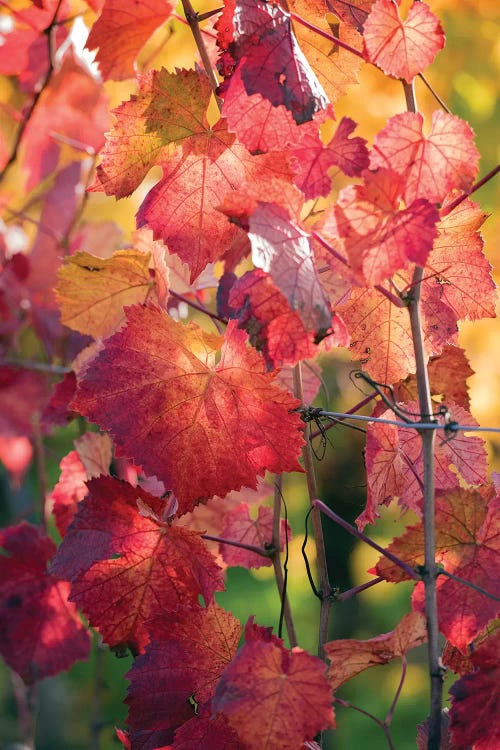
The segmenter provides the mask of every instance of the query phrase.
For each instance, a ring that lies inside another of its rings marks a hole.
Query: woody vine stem
[[[422,442],[424,473],[423,495],[424,499],[423,515],[424,519],[424,568],[423,579],[425,590],[425,609],[428,640],[428,664],[430,676],[430,709],[428,750],[439,750],[440,744],[442,691],[443,675],[439,650],[439,637],[436,582],[437,578],[437,568],[435,560],[435,494],[434,471],[435,463],[434,452],[435,430],[422,430],[420,434]],[[432,420],[432,406],[427,364],[424,348],[423,331],[420,310],[421,287],[424,270],[421,266],[417,266],[414,271],[411,290],[408,300],[408,306],[416,365],[416,372],[419,406],[422,421]],[[403,85],[408,111],[416,113],[417,109],[414,86],[403,81]]]

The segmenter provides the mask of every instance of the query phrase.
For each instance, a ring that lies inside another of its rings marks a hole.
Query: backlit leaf
[[[450,492],[438,492],[436,500],[436,561],[444,566],[445,570],[475,584],[492,593],[498,590],[500,571],[500,534],[498,530],[499,498],[492,498],[487,502],[481,492],[457,488]],[[439,576],[437,582],[439,629],[451,643],[463,651],[493,617],[498,616],[498,603],[475,590],[444,576]],[[423,564],[424,558],[423,525],[408,527],[405,533],[388,547],[389,551],[413,567]],[[399,567],[385,558],[380,558],[376,568],[378,574],[391,581],[405,580],[406,575]],[[422,583],[418,583],[413,593],[413,608],[420,612],[424,611],[424,591]]]
[[[331,326],[331,313],[329,304],[316,269],[308,235],[288,217],[287,212],[275,204],[263,204],[254,211],[249,221],[249,235],[252,246],[252,258],[254,265],[270,274],[274,282],[281,290],[288,300],[292,309],[297,311],[307,329],[324,334]]]
[[[367,19],[364,22],[363,37],[367,59],[378,66],[388,75],[406,80],[409,84],[417,74],[422,73],[433,60],[438,51],[443,48],[445,41],[444,34],[439,21],[424,2],[414,2],[410,8],[406,18],[403,22],[399,15],[397,5],[390,0],[378,0],[373,5]]]
[[[152,642],[147,646],[144,654],[140,655],[127,675],[131,683],[126,701],[129,707],[128,723],[130,727],[133,746],[153,748],[172,742],[174,731],[185,721],[195,717],[195,705],[199,705],[198,712],[202,712],[213,695],[221,674],[236,652],[241,632],[241,625],[237,619],[212,602],[205,610],[198,606],[188,613],[176,611],[164,613],[148,623],[152,636]]]
[[[257,519],[253,519],[250,515],[250,509],[246,503],[242,503],[225,515],[225,521],[221,536],[226,539],[258,547],[264,550],[272,545],[273,525],[273,509],[265,506],[259,507]],[[262,556],[248,550],[228,544],[221,544],[221,552],[225,563],[230,566],[241,566],[249,568],[258,568],[272,565],[271,558]],[[286,533],[289,540],[291,537],[291,531],[285,529],[285,520],[280,520],[280,549],[283,549]]]
[[[108,473],[112,454],[111,440],[107,434],[92,433],[90,432],[83,435],[75,441],[75,450],[68,453],[60,462],[61,473],[58,481],[49,497],[53,504],[53,512],[57,529],[63,537],[74,516],[78,504],[86,495],[88,490],[85,483],[88,479]]]
[[[141,651],[149,640],[149,629],[145,623],[151,617],[178,607],[191,610],[198,606],[198,598],[201,594],[208,604],[216,591],[224,588],[220,569],[198,533],[178,526],[174,528],[161,520],[166,505],[164,501],[115,478],[102,476],[87,482],[88,495],[81,503],[52,564],[53,571],[72,581],[71,598],[86,614],[90,623],[98,628],[104,640],[112,647],[130,647],[135,654]],[[141,503],[153,511],[149,516],[140,512]]]
[[[494,750],[500,744],[500,705],[499,701],[500,685],[500,669],[498,663],[498,655],[500,647],[500,633],[497,632],[480,645],[471,656],[475,671],[460,678],[450,689],[452,700],[449,716],[450,721],[449,726],[454,748],[458,750],[472,746],[476,750]]]
[[[134,62],[140,50],[156,28],[169,18],[174,5],[166,0],[106,0],[99,18],[93,25],[87,41],[86,46],[89,50],[99,48],[96,57],[102,76],[107,79],[121,80],[135,76]]]
[[[396,658],[404,655],[413,648],[427,641],[425,619],[418,613],[413,612],[405,615],[393,631],[365,640],[346,639],[330,641],[324,645],[326,655],[330,662],[328,670],[328,677],[331,687],[334,692],[345,682],[369,668],[389,662]]]
[[[369,426],[367,434],[366,459],[368,483],[368,495],[366,509],[356,522],[361,529],[366,523],[374,523],[379,505],[388,504],[394,497],[398,497],[400,505],[422,515],[422,488],[424,476],[421,440],[415,429],[400,428],[390,425],[376,423]],[[482,438],[459,433],[454,439],[446,442],[438,438],[435,447],[435,487],[441,491],[458,487],[459,475],[470,484],[480,485],[487,481],[487,459],[485,443]],[[453,420],[461,424],[477,425],[476,421],[461,407],[448,403]],[[411,416],[412,421],[418,418],[418,402],[401,405]],[[387,419],[394,418],[389,410],[377,415]]]
[[[236,0],[234,20],[234,47],[233,54],[239,62],[241,77],[248,95],[259,93],[275,106],[282,104],[289,110],[297,123],[309,121],[317,111],[326,108],[328,101],[325,93],[303,54],[292,31],[290,17],[279,5],[270,4],[259,0]],[[281,71],[280,75],[276,75],[276,70]]]
[[[335,104],[339,98],[345,94],[350,86],[358,82],[358,75],[363,63],[362,59],[334,42],[302,24],[294,22],[294,29],[303,52],[315,72],[331,103]],[[362,39],[360,35],[354,28],[343,23],[337,24],[333,23],[327,18],[328,4],[322,0],[288,0],[287,4],[291,11],[305,19],[311,24],[321,29],[326,34],[332,34],[351,47],[360,51],[362,47]]]
[[[437,210],[425,199],[414,200],[406,209],[400,209],[401,182],[391,170],[380,169],[376,173],[364,172],[365,184],[347,187],[341,192],[335,208],[337,230],[344,243],[345,250],[349,258],[351,267],[358,275],[359,281],[364,285],[375,285],[414,262],[424,267],[437,233],[436,224],[439,217]]]
[[[273,376],[264,373],[264,365],[258,354],[245,346],[246,335],[233,323],[229,323],[224,343],[222,337],[206,333],[193,323],[186,326],[175,322],[159,308],[149,305],[145,307],[135,306],[127,310],[127,326],[106,341],[104,350],[93,362],[80,384],[74,407],[113,433],[120,454],[130,457],[164,482],[177,496],[181,513],[189,511],[201,500],[245,486],[256,487],[256,478],[267,470],[276,472],[300,470],[297,459],[302,443],[299,416],[288,412],[299,404],[272,382]],[[129,408],[131,399],[143,417],[139,423]],[[219,363],[215,366],[215,353],[223,346]]]
[[[233,284],[229,297],[229,303],[233,309],[231,317],[238,315],[239,325],[248,332],[251,343],[264,354],[265,358],[271,369],[281,367],[285,364],[295,364],[300,360],[315,356],[316,350],[313,340],[313,333],[307,331],[298,313],[292,310],[286,298],[275,285],[269,275],[259,269],[246,273]]]
[[[455,116],[438,110],[433,113],[431,127],[428,137],[423,134],[423,117],[418,113],[404,113],[392,117],[376,137],[370,157],[370,168],[384,167],[392,169],[403,178],[405,185],[404,197],[407,204],[419,198],[424,198],[430,202],[442,203],[448,192],[454,188],[469,190],[477,174],[479,154],[474,144],[474,134],[468,123]]]
[[[223,713],[242,741],[252,750],[261,750],[279,747],[283,750],[295,750],[300,747],[303,741],[313,739],[317,732],[334,724],[331,692],[325,677],[325,666],[320,660],[297,647],[290,650],[284,648],[281,640],[273,636],[262,636],[258,630],[254,635],[247,634],[246,642],[223,673],[217,688],[213,704],[214,711]]]
[[[57,548],[52,541],[35,527],[24,522],[17,526],[0,530],[0,637],[0,651],[7,664],[19,674],[27,684],[66,670],[78,659],[87,659],[90,649],[90,639],[78,616],[75,605],[68,601],[69,584],[46,572],[47,564]]]

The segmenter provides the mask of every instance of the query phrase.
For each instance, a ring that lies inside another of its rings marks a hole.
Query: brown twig
[[[332,599],[332,591],[329,578],[320,510],[315,505],[317,490],[311,443],[307,439],[302,451],[310,504],[312,508],[311,516],[317,555],[317,562],[319,578],[319,585],[321,600],[318,646],[318,655],[323,658],[324,654],[323,646],[328,639],[329,616]],[[299,362],[294,369],[294,394],[303,404],[303,393],[301,366]],[[309,429],[306,424],[305,430]]]
[[[289,13],[292,19],[315,33],[327,39],[336,45],[343,48],[364,60],[366,59],[362,53],[332,34],[326,32],[295,13]]]
[[[104,649],[102,643],[102,639],[99,634],[95,634],[95,663],[93,679],[92,714],[90,729],[90,750],[100,750],[100,736],[104,725],[102,713],[102,700],[103,678],[104,656]]]
[[[419,573],[406,563],[375,542],[339,516],[330,508],[318,499],[314,499],[312,504],[328,517],[355,537],[373,548],[403,570],[407,574],[410,579],[417,581],[421,580]]]
[[[217,101],[220,110],[222,103],[220,99],[216,94],[219,83],[217,76],[212,67],[205,44],[199,22],[199,18],[192,5],[190,0],[182,0],[182,5],[187,22],[189,25],[204,67]]]
[[[297,646],[298,643],[293,620],[289,601],[285,585],[283,571],[280,558],[280,537],[281,515],[282,487],[282,475],[275,476],[275,484],[273,508],[273,529],[272,544],[274,551],[272,558],[275,578],[280,598],[281,606],[291,647]]]
[[[266,549],[252,545],[247,544],[233,540],[229,540],[224,538],[208,534],[202,534],[200,538],[210,541],[218,542],[220,544],[225,544],[247,550],[263,557],[270,558],[273,556],[274,552],[273,548]]]
[[[421,431],[424,472],[423,480],[424,510],[423,518],[424,530],[424,567],[422,575],[425,591],[425,610],[427,627],[429,668],[431,692],[429,720],[429,733],[428,750],[439,750],[441,733],[441,714],[443,679],[443,670],[440,657],[438,615],[436,581],[438,573],[435,557],[435,459],[434,452],[435,430]],[[422,421],[427,422],[433,419],[433,412],[427,367],[420,305],[421,287],[424,269],[417,265],[413,275],[411,291],[407,297],[416,367],[416,372],[419,406]],[[408,111],[413,112],[417,110],[413,85],[402,82],[404,90]]]
[[[7,357],[8,358],[2,358],[0,364],[4,366],[48,373],[56,375],[63,375],[71,371],[71,368],[64,366],[30,360],[19,360]]]
[[[10,675],[18,713],[18,720],[20,735],[24,747],[30,750],[34,750],[35,746],[35,737],[36,719],[38,704],[38,684],[26,685],[18,674],[14,670],[10,670]]]
[[[500,172],[500,163],[473,185],[470,190],[465,192],[452,201],[452,202],[442,209],[441,214],[441,218],[443,218],[449,214],[453,210],[464,200],[480,188]]]
[[[48,481],[45,450],[41,429],[41,420],[40,415],[37,411],[33,416],[32,420],[35,458],[36,462],[40,496],[41,508],[41,526],[45,531],[47,522],[46,513],[46,501],[48,493]]]
[[[9,169],[16,161],[23,136],[26,128],[38,104],[43,93],[48,86],[50,82],[55,69],[55,33],[57,26],[57,16],[61,7],[63,0],[58,0],[51,22],[47,28],[43,33],[47,35],[48,53],[48,67],[47,72],[38,90],[34,95],[31,103],[19,127],[11,154],[0,174],[0,181],[4,178]]]

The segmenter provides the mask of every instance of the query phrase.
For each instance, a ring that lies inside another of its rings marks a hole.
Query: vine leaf
[[[40,373],[25,371],[12,367],[0,366],[0,435],[8,437],[33,436],[33,414],[42,412],[47,402],[49,395],[49,388],[46,377]]]
[[[430,386],[432,396],[441,396],[444,404],[452,402],[470,412],[470,402],[467,383],[467,378],[474,374],[464,350],[458,346],[446,345],[440,355],[429,359],[428,370]],[[410,375],[406,380],[402,381],[394,386],[395,399],[399,402],[418,401],[418,395],[416,375]]]
[[[109,647],[128,647],[135,653],[140,653],[151,637],[145,622],[156,614],[177,608],[192,610],[197,608],[200,594],[208,604],[216,591],[224,588],[222,573],[198,533],[178,526],[174,528],[161,520],[167,502],[112,477],[102,476],[88,481],[88,495],[79,505],[76,514],[52,563],[52,571],[71,581],[71,598],[85,613],[91,624],[96,626]]]
[[[314,258],[308,234],[300,226],[290,219],[287,211],[279,205],[268,203],[259,205],[249,218],[249,236],[252,247],[252,259],[255,266],[270,274],[274,282],[286,296],[292,310],[297,310],[307,330],[315,331],[317,335],[324,337],[332,322],[331,311],[327,296],[324,290],[314,263]]]
[[[222,672],[235,655],[241,633],[241,625],[233,615],[212,602],[206,609],[197,606],[188,613],[176,610],[163,613],[150,621],[149,625],[152,635],[152,641],[146,648],[145,653],[139,656],[127,676],[130,682],[126,703],[129,707],[128,723],[130,727],[133,746],[136,741],[140,747],[153,748],[172,742],[175,729],[195,715],[193,702],[199,706],[198,711],[208,705]],[[151,690],[152,674],[156,688]]]
[[[108,474],[112,455],[112,446],[109,435],[89,432],[83,435],[75,441],[75,450],[69,452],[60,462],[61,473],[58,481],[49,497],[53,504],[52,510],[59,533],[64,537],[77,509],[78,503],[83,500],[87,493],[86,481],[91,478]]]
[[[239,326],[248,332],[252,344],[263,353],[269,368],[275,369],[286,364],[295,364],[300,360],[315,356],[316,350],[313,340],[313,332],[308,332],[298,313],[292,310],[286,298],[273,282],[270,276],[258,268],[246,273],[233,284],[229,296],[229,303],[232,309],[232,318],[237,313]]]
[[[321,84],[331,103],[335,104],[348,90],[350,86],[358,82],[358,74],[363,64],[362,59],[350,51],[338,45],[333,41],[302,24],[294,21],[294,28],[301,48],[305,56],[316,73]],[[359,33],[352,27],[343,23],[338,24],[332,23],[328,14],[328,4],[321,1],[299,0],[287,0],[287,6],[296,14],[329,35],[333,34],[343,42],[361,52],[362,46],[362,39]]]
[[[27,93],[33,93],[39,84],[46,76],[51,62],[46,37],[43,33],[49,26],[53,19],[55,10],[59,7],[58,18],[59,23],[55,30],[55,43],[57,47],[63,44],[69,33],[68,24],[62,23],[63,19],[73,15],[67,2],[60,3],[56,0],[45,0],[42,6],[39,2],[38,7],[33,7],[35,3],[27,3],[28,7],[14,7],[6,3],[2,9],[2,14],[11,20],[13,27],[10,33],[2,34],[3,42],[0,48],[0,74],[7,76],[18,76],[19,83],[22,90]]]
[[[415,647],[427,641],[425,618],[419,613],[413,612],[405,615],[393,631],[375,637],[367,640],[343,639],[329,642],[324,645],[325,653],[330,662],[327,674],[331,687],[334,692],[344,683],[369,668],[388,663],[394,659],[402,656]]]
[[[367,432],[366,459],[368,486],[368,495],[366,508],[356,521],[359,528],[363,528],[366,523],[374,523],[378,513],[378,506],[389,503],[398,496],[400,505],[421,515],[423,498],[421,486],[424,472],[420,437],[414,428],[398,428],[393,425],[376,423],[370,425]],[[479,485],[487,482],[487,454],[483,438],[458,434],[453,441],[445,442],[438,439],[435,449],[435,487],[440,490],[449,490],[458,486],[459,476],[471,484]],[[473,417],[461,407],[449,402],[448,406],[454,419],[461,424],[478,425]],[[410,402],[403,405],[410,413],[418,414],[418,402]],[[376,415],[388,419],[394,418],[393,412],[388,410]]]
[[[444,566],[445,570],[495,594],[498,590],[500,543],[498,525],[499,497],[493,497],[490,488],[482,491],[457,488],[447,492],[441,491],[436,492],[436,561]],[[467,646],[484,628],[491,619],[498,616],[498,603],[481,593],[443,575],[437,579],[437,593],[440,630],[451,643],[464,652]],[[388,550],[412,567],[424,564],[424,547],[423,524],[408,527],[405,533],[390,544]],[[377,574],[389,581],[397,582],[408,577],[397,565],[382,557],[376,565]],[[424,592],[423,583],[418,583],[413,594],[412,607],[419,612],[424,612]]]
[[[135,76],[134,62],[140,50],[155,30],[169,18],[174,8],[173,3],[163,0],[142,0],[138,3],[134,0],[105,0],[101,14],[92,27],[85,47],[90,50],[98,49],[96,57],[102,75],[105,79],[122,80]]]
[[[203,747],[203,750],[247,750],[247,746],[240,742],[236,733],[230,726],[223,714],[219,714],[214,717],[197,716],[191,719],[176,731],[171,750],[192,750],[197,747]]]
[[[106,337],[121,327],[125,319],[123,308],[136,303],[145,302],[149,299],[153,302],[158,302],[154,279],[149,268],[151,255],[137,250],[121,250],[114,253],[111,258],[102,259],[85,252],[80,252],[66,258],[59,272],[56,294],[61,313],[61,321],[70,328],[97,338]]]
[[[289,144],[287,150],[296,158],[298,167],[295,182],[303,193],[306,199],[328,195],[332,188],[332,181],[328,174],[329,168],[336,166],[349,176],[360,176],[362,172],[368,165],[368,152],[365,139],[358,136],[353,138],[349,137],[356,127],[356,123],[349,118],[344,117],[340,121],[333,137],[328,144],[324,145],[319,136],[318,127],[312,127],[314,123],[301,126],[293,142]]]
[[[423,313],[426,317],[428,309],[435,302],[450,309],[456,320],[476,320],[488,317],[495,317],[495,307],[497,299],[497,289],[491,275],[491,266],[483,251],[483,241],[478,229],[484,219],[484,215],[476,204],[467,199],[457,212],[453,211],[438,223],[439,233],[426,265],[425,279],[422,285],[422,301]]]
[[[69,583],[47,572],[47,564],[54,554],[56,547],[52,540],[37,528],[23,521],[20,525],[0,530],[0,651],[7,664],[18,673],[27,684],[69,669],[76,660],[88,658],[90,650],[90,637],[79,618],[75,605],[68,601]]]
[[[162,165],[163,173],[161,180],[151,189],[142,204],[137,215],[137,227],[147,226],[152,229],[155,237],[161,239],[189,266],[191,284],[206,267],[208,263],[214,262],[230,250],[232,243],[242,231],[236,226],[228,222],[227,218],[217,210],[223,196],[235,189],[242,183],[245,175],[243,162],[246,152],[242,146],[236,145],[220,154],[217,159],[212,158],[214,144],[218,152],[217,133],[212,140],[206,142],[207,153],[178,154]],[[227,133],[222,122],[219,127],[214,129],[224,139]]]
[[[106,98],[101,86],[78,59],[70,46],[66,52],[58,70],[51,79],[49,86],[43,91],[38,105],[29,120],[23,138],[25,144],[23,167],[28,173],[26,188],[29,192],[45,178],[54,172],[58,164],[61,148],[60,141],[52,135],[55,133],[80,144],[82,150],[86,148],[96,154],[104,143],[104,133],[109,127],[109,116]]]
[[[206,115],[212,93],[208,78],[199,71],[180,70],[175,74],[163,69],[139,77],[139,92],[114,110],[116,122],[106,138],[106,143],[91,191],[103,191],[118,198],[129,195],[137,188],[154,165],[162,166],[163,177],[148,193],[138,212],[137,223],[139,227],[147,225],[153,230],[155,239],[162,239],[191,269],[191,283],[209,263],[224,255],[240,230],[216,210],[225,194],[238,188],[245,176],[245,165],[249,155],[244,146],[235,142],[235,136],[229,133],[223,118],[210,128]]]
[[[290,413],[299,403],[273,383],[273,375],[264,373],[264,364],[257,353],[246,346],[246,335],[231,321],[224,338],[206,333],[193,322],[186,326],[176,322],[163,311],[149,303],[145,307],[135,306],[127,309],[127,326],[105,341],[104,349],[93,362],[80,383],[73,407],[114,434],[118,455],[131,457],[151,475],[155,474],[178,497],[180,514],[193,509],[198,502],[246,486],[255,488],[257,476],[267,470],[275,472],[301,470],[297,458],[303,443],[299,415]],[[221,358],[216,366],[214,357],[222,345]],[[135,416],[137,411],[144,416],[139,423]],[[136,406],[130,413],[131,398]]]
[[[360,285],[374,286],[414,262],[424,267],[433,246],[433,241],[438,233],[436,227],[439,217],[438,210],[427,200],[422,198],[414,201],[404,209],[400,209],[400,200],[405,185],[392,170],[380,169],[376,173],[364,172],[364,185],[350,186],[341,191],[335,208],[336,224],[352,269],[356,272]]]
[[[354,28],[362,34],[365,21],[373,4],[373,0],[358,0],[354,3],[350,1],[342,0],[329,0],[329,6],[338,18]]]
[[[213,706],[214,712],[222,712],[241,740],[251,750],[259,750],[266,747],[298,748],[304,740],[312,740],[316,733],[334,724],[331,691],[325,676],[325,667],[321,660],[296,647],[291,650],[284,648],[282,641],[261,628],[254,630],[251,619],[247,626],[245,643],[223,673],[217,686]]]
[[[449,714],[449,727],[454,746],[459,747],[467,747],[472,746],[478,750],[494,750],[500,743],[499,695],[500,679],[500,671],[498,663],[498,655],[500,648],[500,633],[498,631],[478,647],[470,656],[475,671],[460,678],[450,689],[452,703]]]
[[[315,112],[327,108],[328,99],[307,60],[302,52],[292,31],[290,17],[280,6],[266,3],[261,0],[236,0],[235,6],[233,43],[231,52],[235,61],[239,63],[241,77],[248,95],[259,93],[274,106],[283,105],[289,110],[298,124],[312,119]]]
[[[433,112],[430,131],[428,136],[423,135],[423,117],[418,113],[403,113],[390,118],[387,124],[377,135],[370,156],[370,165],[372,169],[380,167],[390,168],[399,174],[405,183],[404,200],[408,204],[419,198],[424,198],[431,203],[442,203],[450,190],[457,188],[466,191],[470,188],[477,174],[479,158],[479,154],[474,144],[474,134],[468,123],[455,116],[439,110]]]
[[[403,376],[415,371],[415,364],[412,340],[407,310],[396,306],[376,289],[354,289],[349,299],[346,303],[337,306],[337,312],[344,322],[351,337],[350,351],[352,357],[360,359],[364,370],[377,381],[391,384],[399,380]]]
[[[249,505],[242,503],[225,515],[224,525],[221,536],[226,539],[237,541],[264,549],[272,543],[273,527],[273,511],[271,507],[259,506],[257,518],[253,519],[250,515]],[[258,568],[272,565],[272,560],[245,549],[221,543],[221,552],[224,562],[229,566],[240,566],[248,568]],[[280,550],[284,549],[285,533],[291,540],[291,529],[285,527],[286,522],[282,519],[280,525]]]
[[[365,58],[380,68],[388,75],[398,78],[403,78],[410,84],[415,76],[424,71],[433,61],[438,51],[444,47],[445,37],[440,22],[424,2],[414,2],[410,8],[406,19],[402,23],[396,4],[390,0],[378,0],[373,5],[367,19],[364,22],[363,34]]]
[[[96,191],[104,190],[107,195],[114,195],[119,198],[129,195],[138,187],[152,166],[166,162],[175,148],[191,138],[210,136],[210,130],[205,115],[211,95],[211,89],[208,79],[201,72],[181,70],[175,75],[164,68],[139,76],[139,92],[113,111],[115,122],[111,130],[106,136],[106,144],[101,153],[101,162],[97,169],[96,180],[90,189]]]

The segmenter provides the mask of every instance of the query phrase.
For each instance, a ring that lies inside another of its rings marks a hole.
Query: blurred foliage
[[[490,0],[431,0],[430,6],[440,16],[447,36],[447,44],[425,76],[453,112],[473,125],[482,157],[481,177],[500,161],[500,108],[498,84],[500,77],[500,6]],[[114,725],[125,727],[125,676],[132,658],[118,659],[95,640],[90,662],[77,664],[67,673],[40,683],[36,750],[81,750],[98,747],[91,740],[93,723],[102,722],[99,749],[104,750],[120,747],[113,730]],[[351,523],[361,511],[366,497],[362,433],[338,426],[328,432],[325,456],[317,465],[320,498]],[[283,493],[293,534],[289,545],[288,591],[301,647],[316,652],[319,605],[309,585],[301,552],[307,494],[302,476],[285,478]],[[355,598],[333,604],[331,622],[331,637],[369,638],[392,629],[409,607],[411,584],[380,584]],[[462,326],[461,342],[469,354],[476,375],[471,379],[473,413],[483,425],[500,425],[500,362],[491,355],[500,348],[500,331],[495,321],[488,320]],[[402,86],[368,65],[362,71],[359,85],[340,101],[336,109],[338,118],[345,114],[360,123],[358,133],[371,140],[389,117],[405,109]],[[238,568],[228,571],[227,590],[216,598],[244,622],[254,613],[258,623],[277,627],[280,606],[271,567],[252,572]],[[428,694],[425,648],[414,650],[391,728],[396,750],[415,748],[416,725],[426,718]],[[342,592],[371,578],[366,570],[376,562],[376,555],[329,521],[324,524],[331,581]],[[401,675],[399,663],[366,671],[339,691],[340,696],[383,720],[389,709]],[[189,29],[177,21],[160,27],[141,54],[141,64],[173,68],[189,66],[196,50]],[[388,747],[382,730],[360,712],[338,707],[338,731],[329,733],[325,750],[369,747],[374,750]],[[363,398],[349,380],[350,366],[347,355],[328,355],[322,361],[329,400],[321,393],[316,403],[341,412]],[[135,227],[135,208],[158,175],[152,172],[147,183],[131,198],[118,202],[101,194],[89,195],[83,219],[114,221],[128,235]],[[5,473],[0,474],[0,517],[2,524],[12,523],[38,505],[39,489],[34,467],[20,488],[11,488]],[[3,665],[0,669],[0,747],[7,748],[20,737],[12,677]],[[57,482],[59,462],[80,432],[80,424],[73,423],[46,440],[46,454],[50,488]],[[412,518],[400,518],[398,509],[387,509],[375,529],[368,529],[380,544],[388,543]],[[486,252],[499,277],[498,239],[500,226],[498,216],[485,224]],[[487,184],[475,197],[489,214],[499,203],[500,179]],[[22,100],[13,83],[6,78],[0,84],[0,105],[16,108]],[[111,107],[131,95],[135,83],[105,84]],[[416,86],[420,109],[426,116],[438,105],[425,85],[417,79]],[[14,203],[22,204],[23,196],[15,191],[20,172],[14,169],[9,177]],[[500,443],[490,440],[493,468],[500,469]],[[314,572],[314,545],[311,539],[306,550]],[[216,6],[216,2],[196,4],[199,11]]]

